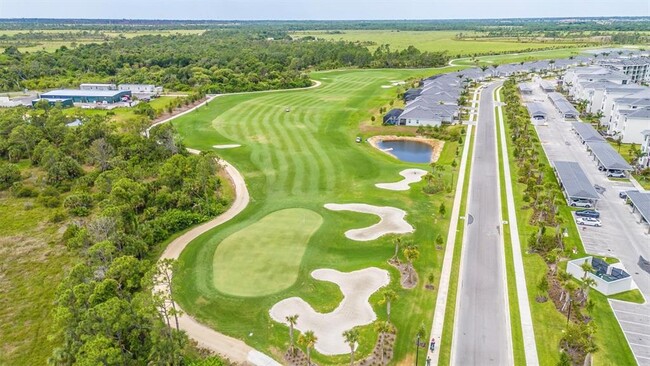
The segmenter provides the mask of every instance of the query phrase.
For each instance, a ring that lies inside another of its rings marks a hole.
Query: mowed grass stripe
[[[338,179],[338,174],[332,161],[332,158],[330,154],[326,153],[322,146],[314,135],[311,135],[311,138],[307,140],[309,147],[312,149],[314,158],[318,163],[321,173],[319,177],[319,185],[320,189],[328,192],[333,190]],[[306,115],[305,120],[309,125],[319,126],[321,123],[312,122],[316,120],[316,112],[311,112]]]
[[[289,166],[283,166],[283,174],[287,174],[289,178],[285,187],[285,192],[295,195],[300,195],[303,191],[303,181],[307,167],[299,153],[299,144],[293,132],[293,128],[285,128],[281,120],[290,118],[288,116],[280,115],[276,112],[266,125],[275,136],[280,136],[279,140],[277,139],[273,142],[278,144],[278,153],[284,155],[287,162],[290,160],[293,164],[292,170]]]

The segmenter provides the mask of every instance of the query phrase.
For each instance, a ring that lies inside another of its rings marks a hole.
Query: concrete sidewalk
[[[496,98],[497,111],[499,118],[499,124],[501,145],[500,148],[502,155],[501,163],[504,168],[504,175],[510,233],[517,293],[524,346],[526,365],[539,365],[538,356],[536,346],[532,319],[526,284],[517,219],[513,193],[512,180],[507,149],[505,129],[502,106],[499,93],[497,88]]]

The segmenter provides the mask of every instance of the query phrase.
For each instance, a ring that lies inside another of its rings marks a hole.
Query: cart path
[[[280,365],[269,357],[247,345],[242,341],[220,333],[209,327],[202,324],[192,317],[183,312],[179,319],[179,327],[201,346],[217,353],[233,362],[244,364],[249,364],[261,366],[273,366]],[[220,160],[220,163],[229,177],[235,189],[235,198],[230,208],[215,218],[188,231],[171,242],[162,254],[160,259],[178,259],[181,253],[191,241],[206,232],[229,221],[245,209],[250,201],[250,197],[243,176],[236,168],[224,160]],[[198,154],[200,150],[188,149],[189,153]],[[179,310],[180,306],[176,304]]]

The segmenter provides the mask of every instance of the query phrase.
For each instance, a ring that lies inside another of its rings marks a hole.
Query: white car
[[[575,199],[570,201],[570,206],[575,207],[587,208],[591,208],[593,205],[591,201],[590,200],[582,199]]]
[[[579,225],[592,226],[598,227],[602,226],[602,224],[600,220],[595,218],[587,217],[578,217],[575,222]]]
[[[607,177],[618,178],[625,178],[626,176],[625,172],[617,170],[611,170],[607,172]]]

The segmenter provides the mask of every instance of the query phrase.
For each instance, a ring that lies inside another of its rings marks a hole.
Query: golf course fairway
[[[239,296],[261,296],[271,294],[290,287],[297,279],[300,264],[308,243],[312,235],[321,225],[323,220],[320,215],[310,210],[294,208],[274,212],[266,216],[259,221],[227,237],[218,247],[214,256],[213,275],[214,285],[220,291],[230,295]]]
[[[427,164],[404,163],[374,148],[368,142],[356,143],[355,138],[396,133],[395,126],[382,126],[378,109],[399,102],[397,87],[381,88],[398,80],[412,80],[448,70],[345,70],[311,73],[311,78],[322,83],[318,88],[219,96],[206,105],[171,122],[187,147],[216,153],[235,167],[244,177],[250,196],[249,205],[232,220],[203,234],[189,244],[179,258],[179,267],[174,273],[174,297],[184,310],[202,323],[220,332],[239,339],[283,363],[283,354],[289,344],[289,327],[270,319],[269,310],[282,299],[300,297],[319,313],[332,313],[341,303],[343,295],[338,286],[330,282],[316,280],[309,274],[318,269],[352,272],[375,267],[389,272],[391,281],[388,287],[396,291],[398,298],[393,304],[390,319],[397,329],[394,361],[399,364],[416,357],[412,342],[421,324],[430,324],[436,291],[425,288],[425,278],[433,278],[436,290],[444,250],[436,250],[435,239],[446,236],[450,218],[439,214],[441,204],[452,207],[453,190],[430,195],[423,193],[424,181],[413,183],[408,191],[390,191],[376,188],[374,184],[394,181],[405,168],[431,169]],[[333,202],[343,204],[358,203],[404,210],[414,231],[408,234],[392,234],[361,242],[345,238],[344,231],[377,225],[377,216],[344,211],[332,212],[323,206]],[[418,245],[420,256],[413,264],[423,280],[412,290],[400,287],[400,273],[387,262],[395,254],[395,238]],[[357,359],[367,357],[378,337],[372,324],[361,326]],[[454,151],[442,152],[450,157],[436,169],[448,186],[452,183]],[[314,362],[324,365],[347,363],[348,356],[326,356],[313,351]],[[368,299],[379,321],[386,319],[386,307],[380,303],[381,294],[375,293]],[[238,148],[214,150],[213,145],[238,144]],[[414,130],[402,129],[403,133],[415,134]],[[456,150],[457,144],[447,144]]]

